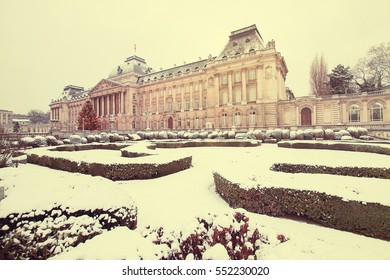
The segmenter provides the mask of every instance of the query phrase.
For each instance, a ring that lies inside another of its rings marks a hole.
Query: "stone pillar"
[[[178,90],[180,94],[181,102],[181,112],[184,112],[185,105],[184,98],[184,92],[182,92],[183,87],[181,85],[180,87],[179,85]]]
[[[190,97],[189,101],[190,103],[189,107],[190,111],[193,111],[193,103],[194,105],[193,98],[193,83],[190,83],[190,87],[189,85],[190,91]]]
[[[232,71],[229,71],[228,74],[228,104],[226,105],[231,105],[233,104],[233,100],[232,85]]]
[[[120,93],[120,114],[123,114],[124,112],[124,93],[122,90]]]
[[[368,106],[367,101],[363,101],[362,103],[362,107],[360,113],[361,111],[360,122],[367,123],[369,119],[368,114]]]
[[[152,104],[152,92],[150,92],[149,95],[149,100],[148,111],[151,112]],[[156,100],[156,104],[157,106],[159,105],[158,101],[159,101],[157,96]]]
[[[243,68],[241,74],[242,74],[241,78],[242,86],[242,104],[246,104],[247,100],[247,96],[246,81],[246,68]]]
[[[261,74],[261,68],[262,68],[261,66],[257,66],[256,69],[256,77],[257,93],[256,100],[258,101],[262,100],[263,96],[262,97],[262,92],[261,85],[262,87]]]
[[[199,88],[199,110],[202,110],[203,108],[203,83],[202,81],[197,82],[199,83],[198,90]]]
[[[214,93],[215,107],[219,107],[220,100],[219,83],[219,75],[215,75],[214,80]]]
[[[167,111],[166,100],[166,94],[165,89],[160,89],[162,90],[163,102],[163,112],[166,112]]]
[[[317,107],[315,103],[313,106],[313,114],[312,125],[316,125],[317,123]]]
[[[299,126],[300,124],[300,120],[301,118],[299,110],[299,108],[296,104],[296,125]]]

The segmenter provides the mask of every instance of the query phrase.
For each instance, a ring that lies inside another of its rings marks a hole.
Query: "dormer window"
[[[240,53],[238,51],[235,55],[238,56],[236,55],[240,55]]]
[[[197,67],[193,70],[198,71],[199,69],[199,67]]]
[[[235,42],[233,42],[233,46],[237,46],[237,43]]]
[[[190,69],[187,69],[186,71],[187,73],[190,72]]]
[[[245,41],[246,43],[250,42],[250,39],[248,37]]]
[[[250,49],[249,52],[250,53],[256,52],[255,51],[254,49]]]
[[[222,59],[226,59],[227,57],[225,54],[222,58]]]

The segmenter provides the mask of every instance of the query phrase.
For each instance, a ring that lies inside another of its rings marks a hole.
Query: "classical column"
[[[189,104],[190,111],[193,111],[193,103],[194,105],[193,98],[193,83],[190,83],[190,87],[189,85],[190,91],[190,100],[189,98],[190,106]]]
[[[120,93],[120,114],[123,114],[124,112],[124,93],[122,90]]]
[[[313,107],[313,117],[312,124],[315,125],[316,125],[317,121],[317,111],[316,104],[314,104]]]
[[[296,104],[296,125],[299,126],[300,124],[300,119],[299,108]]]
[[[164,88],[162,89],[160,90],[162,90],[163,102],[163,111],[167,111],[166,102],[166,93]],[[160,92],[159,93],[160,95]]]
[[[230,70],[228,73],[228,94],[229,98],[228,101],[228,105],[232,105],[233,101],[232,84],[232,73]]]
[[[185,107],[184,96],[184,88],[181,84],[181,86],[179,86],[179,89],[181,101],[181,112],[183,112]]]
[[[149,92],[149,100],[148,111],[151,112],[152,110],[151,111],[152,107],[152,97],[153,93],[151,92]],[[158,97],[156,97],[156,101],[157,111],[159,111],[158,105],[159,107],[159,101]]]
[[[214,98],[215,102],[215,107],[219,107],[220,100],[219,85],[219,75],[215,75],[214,82],[214,94],[215,94]]]
[[[202,83],[203,85],[202,81],[198,81],[199,85],[199,110],[202,110],[203,108],[203,88]]]
[[[256,101],[258,101],[262,100],[263,96],[262,97],[262,92],[261,85],[262,87],[261,74],[261,70],[262,66],[257,66],[256,69],[256,78],[257,92],[257,96]]]
[[[242,103],[245,104],[246,104],[247,97],[246,82],[246,68],[243,68],[241,73],[242,75],[241,79],[242,85]]]

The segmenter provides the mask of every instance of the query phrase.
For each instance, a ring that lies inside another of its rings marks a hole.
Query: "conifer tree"
[[[343,65],[339,64],[333,69],[331,74],[328,75],[329,79],[329,84],[331,89],[331,93],[334,94],[346,94],[351,93],[351,81],[353,77],[353,76],[350,71],[349,67],[344,67]]]
[[[78,120],[78,129],[81,130],[96,130],[100,128],[100,124],[99,120],[96,115],[96,113],[93,108],[92,104],[90,101],[86,101],[83,106],[81,112],[79,113]]]

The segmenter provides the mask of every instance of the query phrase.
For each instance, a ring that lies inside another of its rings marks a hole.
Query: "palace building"
[[[177,130],[232,129],[243,130],[254,129],[311,127],[356,126],[389,127],[390,121],[390,91],[382,91],[367,93],[344,95],[332,95],[324,97],[308,96],[295,98],[293,92],[286,87],[285,83],[288,70],[286,63],[281,53],[277,51],[273,40],[265,43],[256,26],[252,25],[232,32],[222,52],[217,56],[159,71],[155,71],[149,67],[144,59],[135,55],[128,57],[122,64],[115,66],[108,76],[97,83],[92,89],[86,90],[82,87],[70,85],[65,87],[61,96],[50,103],[52,130],[71,131],[77,130],[77,117],[86,100],[90,100],[101,122],[102,130],[124,132],[140,130]]]

